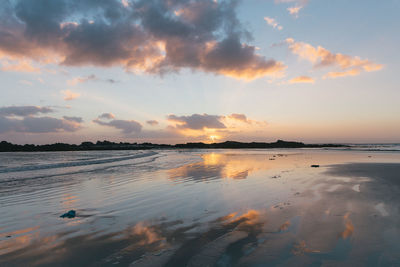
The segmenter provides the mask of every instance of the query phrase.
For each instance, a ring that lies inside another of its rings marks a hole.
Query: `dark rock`
[[[312,168],[316,168],[320,167],[320,165],[311,165]]]
[[[67,212],[60,216],[62,218],[74,218],[76,216],[76,212],[75,210],[71,210]]]

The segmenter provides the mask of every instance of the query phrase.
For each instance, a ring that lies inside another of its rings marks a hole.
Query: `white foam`
[[[384,216],[384,217],[389,215],[388,211],[385,209],[385,205],[384,203],[380,203],[376,205],[375,204],[375,209],[379,211],[382,216]]]
[[[354,185],[352,188],[352,190],[357,191],[355,192],[360,192],[360,184],[356,184],[358,185]]]

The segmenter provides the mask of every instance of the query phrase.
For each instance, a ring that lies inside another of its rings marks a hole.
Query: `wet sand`
[[[160,151],[149,160],[123,161],[115,165],[83,169],[57,170],[57,177],[44,178],[50,171],[2,173],[0,177],[8,183],[2,183],[0,194],[3,217],[0,221],[0,266],[11,266],[384,266],[400,266],[400,153],[309,150],[220,150],[216,151],[168,152]],[[61,220],[60,215],[70,209],[77,210],[77,218]],[[16,189],[11,186],[17,182],[9,177],[25,177]],[[29,176],[42,178],[34,181]],[[317,169],[310,165],[321,165]]]

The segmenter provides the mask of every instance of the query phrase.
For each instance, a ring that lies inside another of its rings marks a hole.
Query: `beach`
[[[0,266],[400,266],[400,152],[392,150],[344,149],[255,149],[110,151],[31,152],[0,152]],[[71,218],[63,218],[59,216],[73,209],[77,215]]]

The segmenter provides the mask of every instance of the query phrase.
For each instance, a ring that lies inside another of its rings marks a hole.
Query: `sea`
[[[400,144],[363,144],[340,148],[318,149],[260,149],[101,151],[43,152],[0,152],[0,266],[351,266],[400,266]],[[61,216],[70,211],[76,211],[71,218]]]

